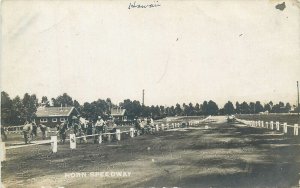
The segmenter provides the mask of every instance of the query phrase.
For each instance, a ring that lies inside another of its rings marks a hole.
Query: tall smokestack
[[[142,106],[144,106],[144,97],[145,93],[144,92],[144,88],[142,91]]]

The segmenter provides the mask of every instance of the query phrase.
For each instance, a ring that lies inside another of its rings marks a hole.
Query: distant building
[[[75,107],[40,107],[37,109],[35,121],[37,125],[38,124],[42,124],[45,125],[49,127],[55,127],[56,125],[66,121],[67,119],[70,123],[72,121],[72,117],[74,116],[78,116],[79,114],[79,113]]]
[[[117,108],[112,108],[111,111],[111,115],[115,120],[120,121],[127,121],[126,110],[127,109]]]

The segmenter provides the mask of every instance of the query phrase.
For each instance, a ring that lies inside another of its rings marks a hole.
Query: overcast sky
[[[44,94],[50,98],[55,97],[65,92],[82,103],[110,97],[113,102],[120,102],[127,98],[142,101],[142,89],[145,89],[145,105],[172,105],[185,102],[201,103],[205,100],[213,100],[222,105],[227,101],[278,101],[290,102],[296,105],[296,81],[300,79],[300,18],[299,5],[290,1],[285,2],[286,8],[282,11],[274,7],[282,1],[178,1],[137,1],[137,4],[147,4],[156,2],[162,6],[146,9],[128,8],[130,1],[22,1],[2,1],[2,50],[1,73],[1,89],[9,93],[11,97],[27,93],[35,93],[40,99]]]

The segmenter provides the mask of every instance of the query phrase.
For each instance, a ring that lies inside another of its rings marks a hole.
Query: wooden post
[[[268,122],[265,123],[266,125],[267,130],[269,126],[269,123]]]
[[[270,129],[273,130],[273,121],[271,121],[270,124]]]
[[[294,135],[298,135],[298,124],[294,124]]]
[[[134,128],[132,126],[130,129],[130,137],[133,138],[134,136]]]
[[[71,134],[69,135],[70,137],[70,149],[76,149],[76,138],[75,134]]]
[[[121,139],[121,134],[120,129],[116,129],[116,138],[119,142]]]
[[[102,135],[101,133],[98,137],[98,143],[101,144],[102,142]]]
[[[5,142],[2,142],[1,140],[0,145],[0,156],[1,162],[6,160],[6,155]]]
[[[51,142],[52,152],[55,153],[57,152],[57,136],[51,136]]]
[[[155,128],[156,132],[160,131],[159,130],[159,125],[157,124],[156,123]]]
[[[287,123],[284,123],[284,125],[283,129],[284,133],[287,133]]]
[[[161,124],[161,128],[163,132],[164,130],[164,124]]]
[[[279,131],[280,130],[279,123],[280,122],[276,121],[276,130]]]

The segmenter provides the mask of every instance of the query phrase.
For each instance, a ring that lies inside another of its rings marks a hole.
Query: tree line
[[[279,102],[278,104],[274,104],[271,100],[269,103],[263,104],[259,101],[247,103],[245,101],[241,103],[237,102],[234,104],[229,100],[223,107],[219,107],[214,101],[210,100],[195,104],[189,103],[178,104],[166,107],[167,106],[152,105],[150,106],[142,105],[139,101],[127,99],[118,104],[114,104],[109,97],[105,100],[99,99],[90,103],[88,102],[81,104],[66,93],[63,94],[49,100],[47,96],[43,96],[40,101],[35,94],[31,94],[25,93],[23,97],[17,96],[11,99],[8,93],[1,91],[1,124],[4,125],[6,124],[13,125],[23,124],[27,120],[34,119],[38,106],[52,106],[57,107],[64,106],[74,106],[84,118],[95,120],[99,116],[106,118],[110,116],[110,109],[120,107],[126,109],[126,115],[129,119],[133,119],[137,117],[148,117],[150,116],[155,119],[163,118],[169,116],[189,116],[212,115],[248,114],[255,114],[263,112],[278,113],[287,113],[291,110],[292,106],[288,103]]]

